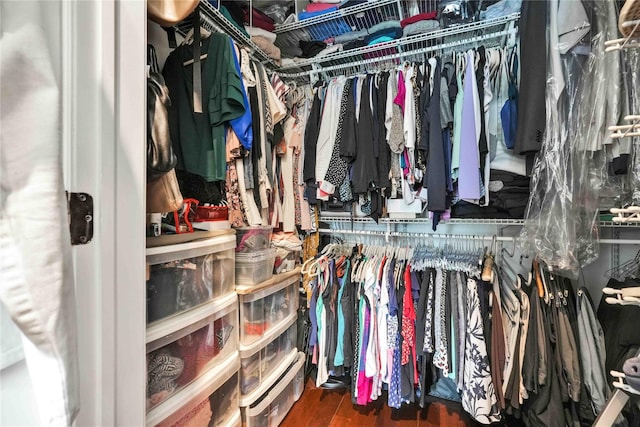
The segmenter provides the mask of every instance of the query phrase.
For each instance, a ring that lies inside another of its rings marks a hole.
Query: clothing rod
[[[471,235],[449,234],[413,233],[403,232],[392,232],[368,230],[352,230],[330,229],[319,229],[319,234],[334,234],[357,235],[367,236],[390,237],[413,237],[424,238],[447,239],[483,240],[494,240],[494,235]],[[624,245],[640,245],[640,239],[601,239],[597,242],[601,244]],[[513,242],[518,237],[508,236],[495,236],[496,241]]]
[[[382,237],[413,237],[424,238],[447,239],[481,240],[486,240],[490,241],[495,239],[497,241],[513,242],[515,238],[508,236],[478,235],[443,234],[393,232],[366,230],[351,230],[329,229],[319,229],[319,234],[343,234],[369,236]]]
[[[421,48],[384,56],[383,57],[373,58],[325,67],[319,66],[318,69],[297,73],[290,74],[284,73],[280,73],[281,77],[286,78],[299,78],[321,73],[365,65],[417,55],[473,44],[513,34],[516,34],[516,29],[509,29],[493,33],[477,36],[471,39],[462,40]]]
[[[604,244],[609,244],[618,245],[616,244],[625,245],[640,245],[640,240],[636,239],[600,239],[597,243]]]

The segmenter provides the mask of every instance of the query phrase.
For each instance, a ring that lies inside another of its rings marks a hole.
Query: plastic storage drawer
[[[245,349],[270,331],[270,329],[278,325],[290,316],[295,315],[298,307],[298,290],[300,278],[300,274],[287,274],[282,280],[270,286],[245,295],[239,295],[240,307],[240,336],[241,350]]]
[[[305,358],[304,353],[298,353],[298,358],[293,366],[259,402],[251,407],[242,407],[243,423],[245,427],[275,427],[279,425],[290,410],[293,405],[301,396],[304,386],[304,362]]]
[[[147,249],[148,278],[146,283],[147,313],[147,324],[151,323],[191,309],[204,303],[224,296],[234,291],[235,281],[235,238],[232,232],[223,235],[204,240],[174,245],[157,247]]]
[[[211,303],[195,312],[204,316],[198,320],[181,318],[176,319],[184,322],[191,321],[188,325],[169,333],[173,325],[167,323],[147,329],[147,409],[152,408],[193,381],[209,368],[238,349],[238,331],[237,296],[231,295],[220,303]]]
[[[269,248],[271,243],[272,227],[270,226],[254,226],[250,227],[240,227],[236,228],[236,252],[243,253],[255,253]]]
[[[239,394],[238,386],[239,370],[238,352],[234,352],[229,357],[206,372],[199,378],[179,392],[148,413],[146,426],[167,427],[189,426],[198,427],[229,427],[241,424],[241,419],[238,400]]]
[[[273,275],[273,271],[276,253],[276,249],[266,249],[262,251],[251,253],[237,253],[236,257],[235,272],[236,276],[235,280],[237,285],[246,285],[257,284],[271,279]]]
[[[274,264],[274,274],[279,274],[288,272],[293,271],[296,267],[300,265],[300,260],[302,253],[301,251],[288,251],[281,249],[276,248],[276,256]]]
[[[252,396],[253,392],[264,386],[265,383],[269,383],[267,387],[270,387],[273,383],[283,372],[283,368],[290,365],[296,358],[297,351],[296,347],[297,331],[297,318],[293,317],[275,331],[280,333],[272,339],[266,344],[250,350],[240,351],[241,364],[240,375],[240,391],[242,395],[243,403],[252,402],[259,396]]]

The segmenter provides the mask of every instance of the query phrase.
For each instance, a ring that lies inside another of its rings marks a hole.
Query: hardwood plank
[[[375,422],[375,426],[384,427],[413,427],[418,425],[418,409],[417,405],[404,405],[399,409],[390,408],[386,403],[387,398],[386,393],[382,398],[384,403],[382,409],[378,415]]]
[[[305,389],[300,399],[293,407],[280,425],[284,427],[325,427],[329,425],[344,397],[345,391],[332,391],[321,389],[316,387],[313,381],[310,378],[305,385]]]
[[[428,403],[427,406],[420,411],[419,422],[419,427],[437,427],[441,426],[460,427],[474,427],[478,425],[461,407],[461,405],[457,404],[446,405],[438,402]]]
[[[354,405],[351,401],[351,393],[346,390],[326,390],[315,387],[313,381],[308,379],[302,396],[282,422],[280,426],[287,427],[426,427],[471,427],[480,426],[462,409],[460,404],[435,402],[429,403],[422,409],[416,404],[404,405],[399,409],[392,409],[387,404],[387,396],[386,392],[376,401],[370,403],[366,406]]]

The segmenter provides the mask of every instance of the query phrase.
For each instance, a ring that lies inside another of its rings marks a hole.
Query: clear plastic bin
[[[223,361],[238,348],[238,323],[237,304],[234,296],[230,303],[204,319],[148,343],[147,348],[147,409],[151,409],[186,386],[219,361]]]
[[[238,354],[235,352],[226,359],[207,371],[200,377],[171,398],[148,413],[146,424],[150,427],[170,427],[187,426],[217,427],[236,426],[241,423],[239,407],[239,392],[238,388],[239,370]]]
[[[204,303],[224,296],[234,291],[235,281],[235,254],[234,249],[235,239],[232,232],[224,235],[205,240],[147,249],[147,262],[149,266],[146,285],[147,311],[147,323],[149,324],[196,307]]]
[[[304,353],[298,353],[298,359],[292,367],[260,401],[250,407],[241,408],[243,415],[243,423],[245,427],[274,427],[280,424],[300,395],[300,384],[304,382]]]
[[[278,369],[289,356],[296,353],[297,325],[294,317],[288,324],[287,329],[274,339],[263,347],[259,347],[254,350],[240,352],[241,361],[240,378],[240,391],[243,395],[247,395],[268,381],[272,375],[278,371]]]
[[[237,413],[239,406],[239,397],[238,382],[239,376],[237,372],[233,377],[226,382],[210,396],[208,400],[212,413],[211,422],[207,425],[210,427],[217,427],[226,426],[231,418]]]
[[[274,274],[279,274],[291,271],[295,269],[300,264],[300,260],[302,252],[300,251],[288,251],[277,249],[276,256],[274,264]]]
[[[283,280],[263,289],[244,295],[239,295],[240,307],[240,336],[241,350],[245,350],[256,341],[262,339],[273,328],[280,325],[292,316],[296,315],[299,301],[298,294],[300,275],[296,274],[288,274]]]
[[[271,243],[272,230],[272,226],[253,226],[249,227],[240,227],[236,228],[236,252],[243,253],[255,253],[269,248]]]
[[[236,261],[235,265],[236,285],[245,285],[258,284],[271,279],[273,275],[273,268],[275,260],[275,249],[267,249],[259,252],[249,253],[236,253]]]

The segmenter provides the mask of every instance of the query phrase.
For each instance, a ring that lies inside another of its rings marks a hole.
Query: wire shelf
[[[423,60],[425,55],[430,52],[454,50],[466,46],[480,44],[495,46],[503,46],[507,44],[507,38],[515,39],[517,32],[515,25],[520,16],[519,12],[507,16],[465,24],[403,38],[389,42],[334,53],[319,57],[310,58],[280,67],[277,72],[284,78],[291,78],[295,79],[321,73],[328,77],[332,77],[336,75],[352,75],[368,71],[373,67],[378,69],[387,68],[397,65],[401,60]]]
[[[262,63],[266,67],[271,70],[278,68],[278,64],[261,49],[246,35],[225,17],[218,9],[213,6],[206,0],[200,0],[200,12],[201,26],[207,30],[227,34],[241,47],[245,47],[249,49],[253,57]],[[184,36],[193,28],[194,13],[183,21],[177,24],[175,28],[178,32]]]
[[[423,225],[432,223],[432,218],[427,218],[397,219],[395,218],[380,218],[378,224],[371,217],[351,217],[350,214],[321,214],[319,218],[321,222],[344,223],[374,224],[383,225],[390,224]],[[489,219],[457,218],[452,218],[448,220],[442,220],[439,224],[446,225],[482,225],[505,226],[523,226],[526,220],[520,219]],[[619,223],[611,221],[599,221],[598,224],[600,228],[640,228],[640,223]]]
[[[296,37],[291,32],[300,31],[308,31],[309,35],[316,36],[323,35],[327,32],[331,33],[330,36],[335,36],[345,32],[354,31],[369,27],[386,20],[399,20],[404,18],[403,9],[401,0],[379,0],[381,1],[369,2],[349,7],[291,23],[276,25],[275,34],[285,34],[289,37]],[[328,37],[315,38],[315,40],[323,40]],[[321,34],[317,34],[320,30]]]

